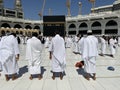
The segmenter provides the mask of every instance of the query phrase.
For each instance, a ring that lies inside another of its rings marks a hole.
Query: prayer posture
[[[52,78],[54,81],[55,77],[55,73],[58,72],[60,73],[60,77],[61,81],[63,78],[63,73],[66,65],[66,61],[65,58],[66,60],[65,53],[65,44],[64,40],[59,34],[59,32],[56,32],[56,34],[54,38],[52,39],[51,44],[49,48],[50,56],[49,58],[52,59],[52,68],[53,74]]]
[[[84,61],[84,69],[86,73],[85,79],[86,78],[88,80],[90,80],[90,74],[91,74],[94,81],[96,79],[95,75],[96,77],[96,58],[98,55],[98,39],[94,36],[92,35],[92,31],[90,30],[88,30],[87,34],[88,32],[88,36],[85,38],[84,39],[83,44],[83,48],[82,57]]]
[[[26,53],[26,60],[28,60],[29,64],[29,71],[30,75],[29,79],[32,80],[33,79],[33,75],[36,74],[38,74],[38,79],[40,80],[42,78],[41,71],[41,57],[42,49],[42,45],[39,39],[37,38],[38,34],[37,33],[33,33],[32,36],[32,38],[27,40]]]
[[[15,74],[18,73],[19,69],[17,61],[19,60],[19,52],[18,43],[16,37],[14,36],[17,36],[13,33],[9,35],[5,36],[5,32],[2,32],[2,36],[3,35],[1,40],[0,51],[0,60],[2,64],[3,73],[5,74],[6,80],[7,82],[10,78],[9,79],[9,75],[12,75],[12,80],[15,80],[17,77],[16,78]]]

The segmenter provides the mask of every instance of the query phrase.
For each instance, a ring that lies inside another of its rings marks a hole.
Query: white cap
[[[102,34],[102,36],[105,36],[105,34]]]
[[[87,33],[92,33],[92,30],[88,30]]]

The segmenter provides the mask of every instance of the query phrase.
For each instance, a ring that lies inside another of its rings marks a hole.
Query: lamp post
[[[41,11],[38,15],[40,16],[40,20],[42,20],[42,15]]]
[[[44,8],[45,6],[46,0],[44,0],[43,3],[41,11],[38,15],[40,16],[40,19],[43,19]]]
[[[52,15],[52,10],[53,9],[49,8],[49,15]]]
[[[70,9],[71,3],[70,5],[70,0],[67,0],[66,4],[68,11],[68,16],[71,16]]]
[[[82,15],[82,3],[80,2],[78,2],[79,6],[79,13],[77,14]]]
[[[89,0],[92,4],[92,9],[93,9],[92,13],[94,13],[95,3],[96,0]]]

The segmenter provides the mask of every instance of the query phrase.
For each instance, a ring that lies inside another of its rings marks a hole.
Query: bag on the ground
[[[77,62],[75,65],[75,67],[77,67],[82,68],[84,65],[84,61],[79,61],[81,62]]]

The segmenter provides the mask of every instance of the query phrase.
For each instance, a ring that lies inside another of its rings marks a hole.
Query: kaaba
[[[61,36],[63,36],[64,38],[65,34],[65,16],[63,15],[57,15],[59,16],[55,15],[57,16],[43,16],[43,35],[46,36],[54,36],[55,35],[55,31],[59,31]]]

